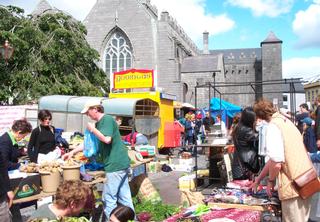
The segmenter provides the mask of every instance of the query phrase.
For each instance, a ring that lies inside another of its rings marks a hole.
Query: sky
[[[166,10],[173,17],[200,49],[203,49],[202,40],[202,34],[205,30],[209,32],[209,49],[257,48],[260,47],[260,43],[265,40],[271,30],[277,37],[283,41],[282,47],[283,65],[283,78],[301,78],[306,79],[320,74],[320,0],[151,0],[151,4],[157,6],[159,13]],[[53,6],[70,14],[78,20],[83,21],[97,0],[46,0]],[[31,13],[40,0],[0,0],[0,5],[15,5],[24,9],[27,14]]]

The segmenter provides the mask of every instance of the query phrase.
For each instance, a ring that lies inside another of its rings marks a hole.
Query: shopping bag
[[[83,152],[85,157],[90,157],[95,156],[98,152],[98,140],[96,136],[93,133],[86,129],[84,133],[84,148]]]

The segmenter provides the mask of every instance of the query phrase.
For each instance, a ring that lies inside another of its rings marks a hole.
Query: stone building
[[[155,84],[158,89],[177,96],[177,100],[194,104],[197,100],[197,107],[208,107],[209,98],[216,96],[241,106],[252,104],[254,100],[262,96],[272,99],[276,98],[281,103],[282,97],[280,91],[280,85],[262,85],[265,81],[282,80],[282,42],[271,32],[258,48],[214,50],[209,49],[208,32],[203,32],[203,49],[199,49],[175,20],[166,12],[158,13],[156,7],[151,4],[150,0],[98,0],[85,19],[84,23],[87,29],[87,42],[100,53],[100,59],[99,64],[106,73],[107,78],[111,78],[113,72],[134,68],[139,69],[153,69],[156,77]],[[197,96],[195,92],[195,86],[205,86],[197,88]],[[207,85],[212,87],[204,87]]]

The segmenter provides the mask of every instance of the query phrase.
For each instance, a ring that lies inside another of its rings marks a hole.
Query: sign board
[[[119,72],[115,72],[113,75],[113,90],[122,89],[144,88],[150,88],[154,87],[154,74],[153,70],[142,70],[130,69],[132,70],[128,70]]]

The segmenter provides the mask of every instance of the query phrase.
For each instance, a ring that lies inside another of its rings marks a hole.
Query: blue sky
[[[260,42],[264,40],[270,31],[273,31],[279,39],[283,41],[282,49],[283,51],[283,77],[288,78],[292,77],[305,78],[317,75],[320,75],[320,0],[214,0],[151,0],[151,3],[157,7],[159,12],[164,11],[168,11],[171,16],[175,18],[180,25],[201,50],[202,48],[202,35],[203,31],[209,31],[209,49],[216,49],[243,48],[253,48],[260,47]],[[85,17],[89,12],[96,0],[46,0],[53,6],[67,12],[72,15],[77,19],[83,21]],[[16,5],[25,9],[26,13],[30,13],[36,6],[39,0],[0,0],[0,4],[5,5],[11,4]]]

